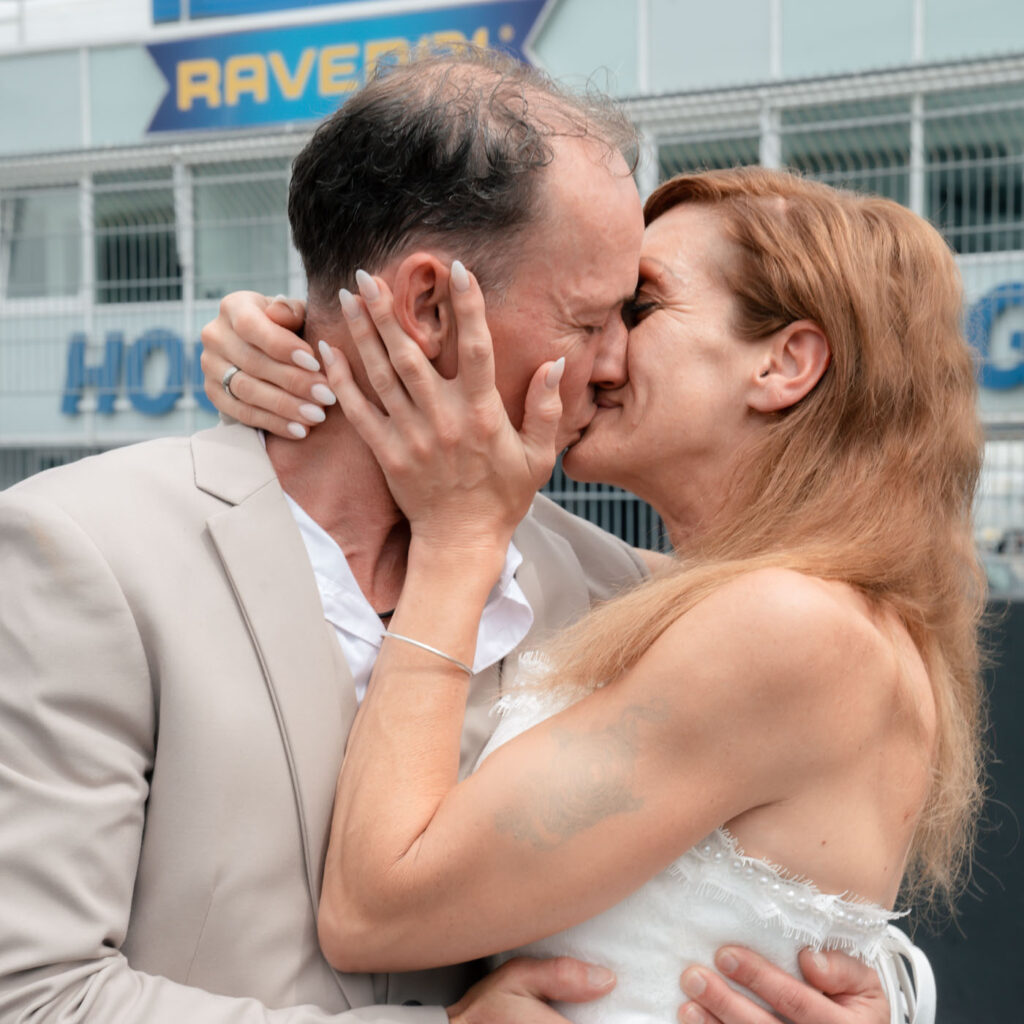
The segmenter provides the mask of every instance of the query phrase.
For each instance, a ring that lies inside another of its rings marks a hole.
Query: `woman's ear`
[[[782,411],[795,405],[813,390],[829,365],[831,354],[828,340],[819,326],[811,321],[801,320],[788,325],[765,341],[765,346],[760,348],[761,358],[756,362],[755,375],[750,385],[749,406],[757,411],[767,413]]]
[[[455,373],[456,337],[454,319],[449,296],[450,271],[448,266],[434,255],[426,252],[415,252],[402,259],[397,268],[392,285],[395,315],[400,325],[407,335],[419,344],[428,359],[438,363],[438,371],[447,376],[444,365],[452,359],[451,373]]]

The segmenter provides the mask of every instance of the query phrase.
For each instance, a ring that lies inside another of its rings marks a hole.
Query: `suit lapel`
[[[514,542],[523,557],[516,579],[533,612],[533,623],[522,643],[501,662],[479,673],[472,682],[468,700],[462,738],[460,765],[460,779],[469,774],[497,723],[491,712],[495,699],[500,695],[506,670],[514,672],[519,652],[533,649],[542,645],[554,631],[560,629],[586,612],[590,604],[590,595],[578,569],[572,550],[562,538],[543,534],[529,516],[515,532]]]
[[[514,672],[519,652],[539,648],[553,633],[586,612],[590,604],[590,595],[574,562],[572,551],[562,539],[542,535],[534,523],[528,518],[516,531],[514,542],[524,558],[515,576],[533,612],[533,624],[521,644],[507,658],[478,674],[473,680],[468,700],[462,738],[460,765],[460,779],[472,771],[485,744],[494,730],[496,722],[491,712],[495,699],[500,695],[506,671]]]
[[[541,530],[531,517],[527,517],[514,533],[514,543],[523,556],[523,562],[516,574],[516,578],[534,613],[533,625],[518,650],[525,651],[540,647],[555,634],[586,613],[590,609],[591,597],[571,545],[562,537]]]
[[[326,620],[303,542],[268,459],[254,432],[239,427],[221,427],[194,438],[196,485],[232,503],[208,520],[209,532],[238,601],[260,661],[288,761],[297,808],[312,914],[317,912],[337,776],[356,707],[353,681],[334,634]],[[335,974],[351,1006],[372,1003],[372,983],[368,976]],[[224,433],[241,429],[244,436],[224,437]]]
[[[501,669],[503,661],[490,666],[474,676],[470,687],[463,726],[460,753],[460,780],[472,772],[481,753],[496,725],[496,719],[491,715],[491,710],[500,692]]]
[[[196,486],[229,504],[208,520],[210,536],[227,573],[257,651],[287,755],[297,807],[312,912],[316,915],[337,775],[356,708],[353,680],[323,611],[305,548],[265,451],[255,431],[233,424],[194,435],[193,450]],[[571,548],[546,539],[529,519],[516,532],[515,542],[525,559],[516,576],[534,612],[534,624],[520,650],[538,646],[549,634],[585,612],[590,603],[587,587],[573,569]],[[467,707],[461,752],[461,776],[470,773],[495,724],[489,713],[501,683],[501,666],[494,665],[474,678]],[[368,975],[334,974],[351,1007],[374,1003],[373,979]],[[377,986],[386,987],[386,979],[380,975]]]

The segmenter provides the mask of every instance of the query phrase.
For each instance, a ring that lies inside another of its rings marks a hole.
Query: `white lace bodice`
[[[794,877],[783,868],[743,854],[726,830],[717,829],[626,899],[588,921],[504,955],[571,956],[612,967],[619,981],[610,995],[591,1003],[559,1006],[559,1011],[578,1024],[651,1024],[675,1021],[683,996],[679,987],[679,973],[691,964],[712,964],[715,951],[726,943],[738,943],[750,947],[799,977],[796,954],[805,946],[842,949],[881,969],[892,1002],[899,1002],[895,977],[895,947],[909,944],[890,923],[897,915],[873,904],[819,892],[811,883]],[[518,686],[500,700],[495,710],[503,716],[480,761],[509,740],[583,696]],[[530,681],[541,668],[536,662],[526,661],[521,674]],[[909,1017],[918,1024],[928,1024],[927,1013]],[[905,1020],[894,1010],[893,1021]]]

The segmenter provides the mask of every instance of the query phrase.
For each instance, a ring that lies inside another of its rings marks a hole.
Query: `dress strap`
[[[925,954],[899,929],[888,926],[884,948],[887,954],[878,966],[879,975],[890,1006],[890,1024],[935,1024],[937,1001],[935,981],[931,966]]]

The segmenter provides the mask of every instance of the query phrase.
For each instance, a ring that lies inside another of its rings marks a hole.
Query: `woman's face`
[[[706,206],[683,204],[668,211],[646,228],[640,263],[640,279],[627,350],[628,381],[621,387],[596,393],[597,412],[582,438],[565,456],[564,467],[574,479],[618,484],[651,502],[663,514],[672,513],[678,492],[686,490],[686,501],[693,502],[695,489],[711,501],[720,501],[736,452],[759,423],[747,402],[765,361],[765,345],[737,337],[733,326],[734,300],[717,271],[731,256],[718,216]]]

